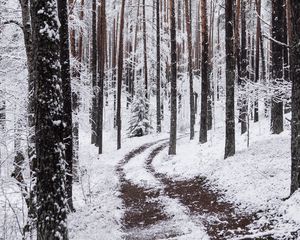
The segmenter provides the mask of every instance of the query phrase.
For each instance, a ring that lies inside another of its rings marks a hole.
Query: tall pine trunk
[[[32,0],[31,4],[32,12],[32,17],[34,65],[36,88],[36,119],[35,124],[37,163],[38,167],[37,174],[37,240],[54,239],[68,239],[68,234],[66,221],[67,213],[65,186],[65,177],[66,173],[65,168],[64,135],[65,137],[64,121],[65,119],[62,94],[63,87],[60,75],[60,55],[59,32],[56,0],[41,1],[37,0]]]
[[[72,94],[71,87],[70,64],[69,34],[68,13],[68,7],[67,0],[61,0],[57,2],[58,4],[58,15],[60,23],[59,33],[60,39],[60,61],[61,69],[62,91],[63,95],[64,117],[64,121],[65,125],[64,132],[65,154],[67,176],[66,177],[66,191],[68,204],[70,211],[74,210],[72,198],[72,193],[73,171],[72,173],[73,165],[73,145],[72,122]]]
[[[98,153],[102,155],[103,149],[103,123],[104,93],[104,89],[105,69],[105,65],[106,43],[106,19],[105,0],[101,0],[98,9],[98,63],[98,92],[99,90],[98,97],[98,108],[99,114],[98,112],[97,127],[97,137]]]
[[[246,89],[245,89],[247,74],[248,59],[247,58],[247,44],[246,23],[246,0],[241,0],[241,53],[240,57],[241,67],[241,72],[239,77],[238,75],[238,83],[242,92],[241,94],[240,105],[240,112],[241,130],[241,134],[243,134],[247,132],[247,121],[248,107],[247,94],[245,93]]]
[[[157,126],[157,133],[160,133],[161,131],[161,80],[160,76],[161,72],[161,64],[160,57],[161,59],[160,52],[160,38],[161,40],[160,33],[160,0],[157,0],[156,3],[156,58],[157,62],[156,69],[157,73],[156,74],[156,106]]]
[[[202,63],[201,72],[202,72],[201,76],[202,80],[201,95],[201,106],[200,127],[200,134],[199,139],[200,143],[206,143],[207,141],[208,119],[208,101],[209,81],[208,70],[209,66],[208,61],[208,42],[207,21],[207,13],[206,0],[202,0],[201,3],[201,26],[202,36]]]
[[[225,0],[225,30],[226,40],[225,38],[226,44],[226,118],[225,123],[226,123],[225,146],[225,153],[224,158],[226,158],[235,155],[235,109],[234,93],[235,79],[235,66],[234,45],[233,22],[233,0]]]
[[[280,83],[282,83],[283,79],[283,46],[277,43],[276,41],[283,42],[284,28],[283,29],[284,19],[284,0],[273,0],[272,3],[272,39],[276,40],[271,42],[272,46],[272,77],[273,85],[278,88]],[[275,96],[272,97],[271,116],[271,132],[274,134],[280,134],[283,130],[283,103],[281,99],[281,94],[279,89],[277,89],[274,94]]]
[[[97,133],[96,135],[97,129],[97,15],[96,10],[97,0],[93,0],[92,5],[92,55],[91,60],[92,80],[92,89],[93,93],[92,100],[91,121],[92,129],[91,127],[92,132],[91,141],[92,144],[96,144],[97,138]]]
[[[121,128],[122,130],[121,121],[121,99],[122,93],[121,95],[122,90],[122,86],[123,68],[123,42],[124,22],[125,2],[125,0],[122,0],[121,10],[120,19],[120,27],[119,32],[120,30],[119,41],[119,50],[118,63],[118,67],[117,78],[118,76],[117,85],[117,114],[116,118],[117,128],[117,149],[121,149]]]
[[[292,161],[291,176],[291,194],[293,194],[296,190],[300,188],[300,70],[300,44],[299,46],[300,38],[300,2],[297,0],[290,0],[291,12],[291,33],[290,46],[291,44],[290,53],[290,64],[291,62],[290,72],[292,83],[292,118],[291,141],[291,157]]]
[[[257,84],[260,78],[260,71],[259,73],[260,67],[260,50],[263,51],[263,49],[260,49],[261,28],[260,15],[261,17],[261,0],[256,0],[256,9],[258,16],[257,15],[256,36],[256,44],[255,63],[255,81]],[[255,92],[254,111],[254,122],[258,122],[259,118],[258,102],[258,98],[257,91]]]
[[[188,45],[187,43],[188,53],[188,67],[189,81],[189,85],[190,111],[190,139],[194,139],[194,131],[195,117],[195,113],[194,106],[195,108],[194,99],[193,80],[193,71],[192,52],[192,42],[191,23],[191,18],[189,9],[190,7],[189,0],[185,0],[185,9],[186,23],[187,39]]]
[[[176,153],[176,147],[177,125],[177,63],[176,42],[176,26],[175,7],[174,0],[169,0],[170,16],[170,25],[171,47],[171,104],[170,108],[171,108],[170,130],[169,152],[169,155],[175,155]]]

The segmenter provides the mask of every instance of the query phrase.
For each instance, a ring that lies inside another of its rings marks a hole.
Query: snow
[[[177,156],[168,156],[167,150],[162,151],[154,160],[153,164],[156,170],[178,180],[189,179],[199,176],[207,178],[210,188],[221,191],[226,201],[235,203],[239,210],[245,212],[262,212],[261,216],[265,215],[258,223],[253,225],[253,230],[260,224],[263,224],[264,220],[268,222],[272,220],[276,222],[274,227],[281,235],[284,233],[297,230],[296,226],[300,224],[299,211],[300,213],[300,194],[298,190],[290,199],[283,201],[289,196],[290,186],[290,170],[291,166],[290,153],[290,130],[288,126],[286,131],[279,135],[271,135],[269,132],[269,122],[265,119],[261,119],[260,123],[252,123],[250,126],[251,131],[250,140],[250,147],[247,148],[246,136],[240,136],[238,128],[236,131],[236,155],[224,160],[224,126],[216,126],[216,130],[210,132],[209,141],[205,144],[200,145],[196,134],[196,140],[190,140],[186,138],[179,140],[177,150]],[[223,115],[221,110],[219,116]]]

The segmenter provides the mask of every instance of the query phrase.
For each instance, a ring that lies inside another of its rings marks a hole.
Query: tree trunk
[[[235,155],[235,110],[234,112],[235,107],[234,96],[235,74],[235,66],[234,47],[233,22],[233,0],[225,0],[225,19],[226,51],[226,121],[225,119],[226,125],[225,148],[225,153],[224,158],[226,158]]]
[[[292,117],[291,140],[291,157],[292,161],[291,176],[291,195],[300,187],[300,107],[299,109],[300,103],[300,70],[300,47],[299,43],[300,39],[300,2],[297,0],[290,0],[291,6],[291,17],[290,21],[291,23],[290,56],[290,60],[291,66],[290,71],[292,83]]]
[[[157,63],[156,68],[157,72],[156,79],[156,103],[157,123],[157,133],[160,133],[161,131],[161,81],[160,77],[161,71],[161,64],[160,57],[161,59],[160,52],[160,7],[160,0],[157,0],[156,3],[156,51]]]
[[[36,119],[35,124],[36,144],[37,162],[38,166],[37,175],[37,240],[56,239],[68,239],[68,235],[66,219],[67,215],[67,203],[65,193],[65,150],[64,138],[65,134],[64,123],[65,118],[63,104],[62,90],[63,88],[60,75],[60,63],[59,58],[60,54],[59,37],[59,32],[56,1],[54,0],[41,1],[37,0],[32,0],[32,21],[34,52],[34,66],[36,86]]]
[[[207,21],[207,15],[206,0],[202,0],[201,3],[201,20],[202,28],[201,26],[202,36],[202,65],[201,69],[202,73],[201,75],[202,79],[201,96],[201,106],[200,127],[200,134],[199,139],[200,143],[206,143],[207,141],[208,116],[208,91],[209,87],[208,70],[209,65],[208,64],[208,42]]]
[[[169,0],[170,18],[170,25],[171,47],[171,109],[170,130],[169,152],[169,155],[176,155],[176,147],[177,125],[177,63],[176,42],[176,24],[175,9],[174,0]]]
[[[277,41],[283,42],[284,28],[283,30],[284,18],[284,12],[283,14],[284,9],[283,5],[285,0],[273,0],[272,3],[272,38]],[[283,103],[280,98],[282,97],[279,89],[275,91],[275,96],[272,97],[271,118],[271,132],[274,134],[280,134],[283,130]],[[272,77],[273,85],[278,88],[278,84],[280,84],[283,80],[283,46],[273,41],[272,42]]]
[[[240,57],[241,67],[241,74],[238,78],[238,83],[240,87],[242,92],[241,94],[240,105],[241,103],[240,110],[241,131],[241,135],[247,132],[247,121],[248,107],[247,94],[245,93],[246,89],[245,89],[247,74],[248,59],[247,58],[247,45],[246,24],[246,0],[241,0],[241,53]]]
[[[190,139],[194,139],[194,131],[195,117],[195,113],[194,106],[195,108],[194,99],[193,80],[193,71],[192,52],[192,43],[191,24],[191,18],[189,8],[190,7],[189,0],[185,0],[185,5],[186,25],[187,37],[188,45],[187,43],[188,51],[188,65],[189,83],[189,87],[190,107]]]
[[[99,154],[102,154],[103,150],[103,112],[104,102],[103,104],[104,96],[104,90],[105,68],[105,60],[106,48],[105,50],[106,44],[106,36],[105,38],[106,32],[106,19],[105,0],[100,0],[100,4],[98,7],[98,62],[98,92],[99,90],[98,97],[98,112],[99,110],[97,122],[97,144],[99,148],[98,151]]]
[[[64,117],[64,121],[65,125],[64,130],[65,155],[66,165],[66,195],[70,211],[74,211],[73,203],[72,198],[72,193],[73,171],[72,173],[73,165],[73,149],[72,118],[72,95],[71,86],[70,65],[69,36],[68,11],[68,7],[67,0],[61,0],[57,2],[58,11],[58,15],[60,23],[59,33],[60,39],[60,59],[61,71],[62,89],[63,97]]]
[[[147,34],[146,27],[146,12],[145,8],[146,8],[145,4],[145,0],[143,0],[143,44],[144,50],[143,48],[144,65],[144,78],[145,90],[145,94],[146,100],[148,97],[148,72],[147,55],[147,37],[146,32]]]
[[[92,5],[92,60],[91,64],[92,76],[92,88],[93,92],[92,101],[92,112],[91,116],[92,134],[91,142],[92,144],[96,144],[97,138],[97,133],[96,135],[97,129],[97,79],[97,18],[96,7],[97,3],[96,0],[93,0]]]
[[[261,0],[256,0],[256,8],[258,16],[257,16],[256,35],[256,44],[255,63],[255,81],[257,84],[260,78],[260,71],[259,73],[260,66],[260,47],[261,29],[261,23],[260,19],[261,15]],[[254,122],[258,122],[259,120],[258,102],[258,98],[257,91],[255,92],[254,111]],[[262,52],[264,50],[262,49],[261,49]]]
[[[117,149],[120,149],[121,147],[121,99],[122,85],[123,65],[123,40],[124,22],[125,2],[125,0],[122,0],[121,10],[120,19],[120,28],[119,43],[119,47],[118,66],[118,73],[117,92],[117,115],[116,119],[117,125]]]

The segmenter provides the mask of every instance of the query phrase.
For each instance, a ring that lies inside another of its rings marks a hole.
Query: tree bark
[[[247,132],[247,121],[248,107],[247,94],[245,94],[246,89],[245,88],[247,77],[247,68],[248,64],[247,53],[247,45],[246,24],[246,0],[241,0],[241,53],[240,57],[241,67],[241,72],[239,77],[238,75],[238,85],[239,85],[242,92],[241,94],[240,105],[241,103],[240,110],[241,131],[241,135]]]
[[[68,7],[67,0],[61,0],[57,2],[58,11],[58,15],[60,23],[59,33],[60,39],[60,56],[61,74],[62,86],[64,118],[65,127],[64,128],[65,159],[66,161],[66,195],[70,212],[75,210],[74,209],[72,198],[73,166],[73,151],[72,114],[72,92],[71,87],[70,64],[70,59],[69,36],[68,11]]]
[[[93,0],[92,5],[92,57],[91,61],[92,81],[92,88],[93,92],[92,101],[92,110],[91,117],[92,133],[91,142],[92,144],[96,144],[97,138],[97,133],[96,135],[97,129],[97,116],[96,112],[97,110],[97,15],[96,11],[97,11],[96,5],[96,0]]]
[[[156,69],[157,70],[156,77],[156,106],[157,126],[157,133],[160,133],[161,131],[161,81],[160,77],[161,71],[161,64],[160,57],[161,59],[160,52],[160,38],[161,40],[160,33],[160,0],[157,0],[156,3],[156,58],[157,62]]]
[[[234,96],[235,74],[235,65],[234,46],[233,23],[233,0],[225,0],[225,18],[226,52],[226,121],[225,119],[226,124],[225,147],[225,153],[224,158],[226,158],[235,155],[235,110],[234,112],[235,107]]]
[[[272,3],[272,38],[279,42],[283,42],[284,28],[283,30],[284,18],[284,12],[283,14],[284,9],[283,5],[285,0],[273,0]],[[275,92],[275,96],[272,97],[271,116],[271,132],[274,134],[280,134],[283,130],[283,103],[280,98],[282,97],[279,88]],[[271,42],[272,46],[272,78],[273,84],[276,88],[283,80],[283,46],[273,41]]]
[[[63,104],[62,90],[63,88],[60,75],[60,71],[59,32],[56,0],[41,1],[37,0],[32,0],[31,4],[32,12],[32,16],[34,67],[34,75],[36,83],[36,118],[35,125],[36,143],[37,163],[38,167],[37,174],[37,240],[56,239],[68,239],[68,234],[66,221],[67,213],[67,208],[65,190],[65,165],[64,122],[65,118]]]
[[[145,0],[143,0],[143,44],[144,50],[143,48],[144,65],[144,76],[145,92],[145,96],[147,100],[148,98],[148,72],[147,55],[147,37],[146,32],[147,34],[146,27],[146,12],[145,8],[146,8],[145,4]]]
[[[207,21],[207,12],[206,4],[207,6],[206,0],[202,0],[201,3],[201,20],[202,28],[201,26],[202,36],[202,65],[201,70],[202,74],[201,75],[202,79],[201,96],[201,106],[200,127],[200,134],[199,139],[200,143],[206,143],[207,141],[208,119],[208,99],[209,81],[208,70],[209,66],[208,61],[208,42]]]
[[[260,78],[260,71],[259,73],[260,68],[260,47],[261,29],[261,19],[260,21],[261,13],[261,0],[256,0],[256,8],[258,16],[257,15],[256,36],[256,44],[255,63],[255,81],[257,84]],[[254,111],[254,122],[258,122],[259,120],[258,100],[258,98],[257,91],[255,91]],[[262,49],[261,49],[262,52],[264,50]]]
[[[176,41],[176,24],[175,9],[174,0],[169,0],[170,18],[170,25],[171,47],[171,109],[170,130],[169,152],[169,155],[176,155],[176,147],[177,125],[177,62]]]
[[[291,44],[290,53],[290,60],[291,66],[290,71],[292,83],[292,117],[291,140],[291,159],[292,163],[291,172],[291,194],[293,194],[296,190],[300,188],[300,107],[300,70],[300,47],[299,43],[300,39],[300,2],[297,0],[290,0],[291,6],[291,20],[290,18],[291,26],[291,33],[290,46]]]
[[[125,2],[125,0],[122,0],[121,10],[120,19],[120,28],[119,43],[119,47],[118,66],[118,70],[117,95],[117,115],[116,119],[117,125],[117,149],[121,149],[121,128],[122,130],[121,121],[121,99],[122,93],[121,95],[122,89],[122,85],[123,65],[123,40],[124,22]]]
[[[97,137],[98,153],[102,155],[103,149],[103,112],[104,102],[103,104],[104,96],[104,90],[105,68],[105,60],[106,48],[105,50],[106,44],[106,36],[105,38],[106,32],[106,19],[105,0],[100,0],[100,4],[98,7],[98,62],[98,91],[99,89],[98,98],[98,108],[99,114],[98,112],[97,127]]]
[[[188,64],[189,84],[189,88],[190,108],[190,139],[194,139],[194,135],[195,115],[195,113],[194,106],[195,108],[194,99],[193,80],[193,71],[192,52],[192,42],[191,23],[191,18],[189,9],[190,5],[189,0],[185,0],[185,9],[186,23],[187,39],[188,45],[187,43],[188,51]]]

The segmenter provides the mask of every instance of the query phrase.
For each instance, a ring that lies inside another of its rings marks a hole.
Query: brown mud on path
[[[233,204],[223,200],[222,194],[211,190],[212,189],[205,178],[197,177],[193,179],[185,180],[173,180],[163,174],[156,172],[152,164],[153,159],[165,148],[169,145],[166,144],[161,144],[152,151],[146,162],[148,171],[156,177],[164,186],[164,193],[171,198],[177,199],[185,206],[189,209],[191,214],[200,218],[210,238],[218,240],[227,239],[233,239],[245,235],[250,234],[248,226],[256,220],[257,218],[256,214],[241,213],[237,211],[237,209]],[[244,238],[247,239],[275,239],[271,236],[265,236],[267,237],[255,238]]]
[[[173,229],[165,230],[167,229],[163,227],[170,218],[165,214],[163,205],[158,198],[160,195],[160,189],[145,188],[137,185],[126,179],[123,167],[133,158],[144,152],[149,148],[158,143],[167,139],[156,141],[156,142],[145,144],[127,154],[120,162],[116,170],[118,174],[121,183],[120,188],[121,196],[124,205],[125,213],[122,219],[122,224],[126,235],[124,238],[129,240],[148,239],[164,239],[177,236],[179,234]],[[155,227],[154,231],[150,229]]]

